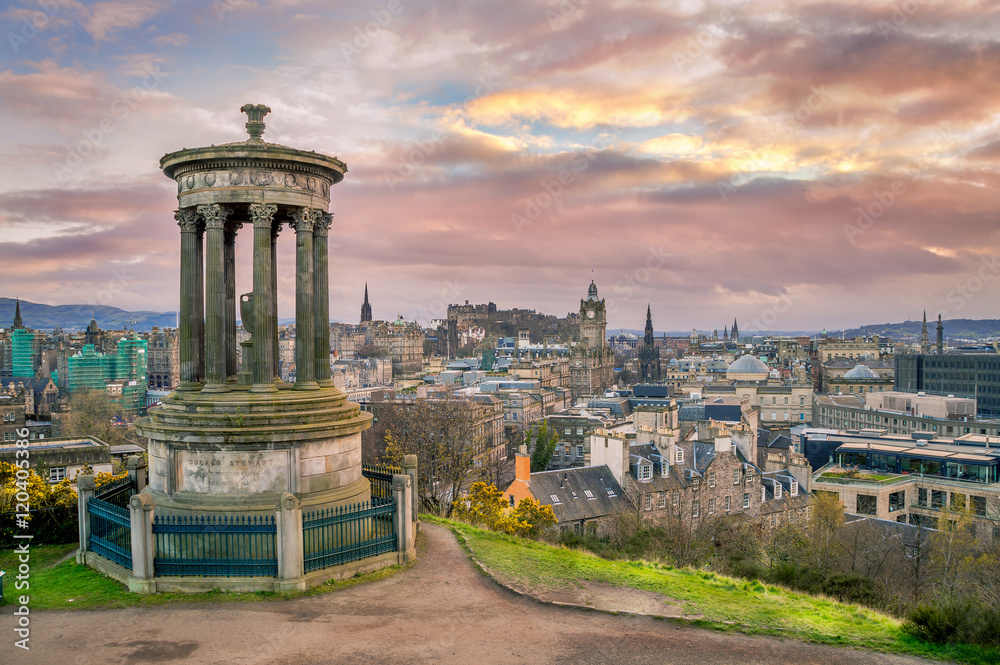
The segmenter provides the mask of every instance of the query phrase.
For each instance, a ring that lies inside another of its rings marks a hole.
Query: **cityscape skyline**
[[[337,241],[330,247],[331,319],[356,321],[367,281],[376,318],[444,319],[448,303],[495,301],[500,308],[529,307],[559,316],[574,310],[592,278],[608,302],[608,328],[640,329],[650,302],[657,330],[708,329],[737,317],[742,329],[805,330],[927,318],[994,318],[1000,248],[996,187],[1000,144],[995,138],[1000,49],[990,29],[1000,9],[987,2],[932,4],[784,2],[672,3],[670,9],[625,2],[602,8],[582,3],[506,3],[502,17],[474,12],[459,3],[394,2],[369,8],[304,1],[261,6],[249,1],[83,3],[22,1],[0,13],[7,37],[0,73],[5,177],[0,187],[0,275],[6,296],[44,302],[106,304],[128,310],[177,310],[180,237],[173,217],[175,186],[158,171],[159,156],[181,148],[244,140],[242,103],[270,105],[264,140],[341,157],[350,169],[331,202]],[[278,242],[278,308],[283,319],[294,312],[294,243],[287,228]],[[238,243],[237,290],[251,290],[249,242]]]

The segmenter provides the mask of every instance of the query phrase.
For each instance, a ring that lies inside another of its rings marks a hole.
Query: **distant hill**
[[[174,312],[128,311],[108,306],[79,304],[75,305],[47,305],[21,300],[20,305],[21,316],[25,327],[42,330],[52,330],[58,326],[66,331],[86,329],[93,317],[102,330],[122,330],[128,325],[138,331],[148,331],[153,327],[176,327],[178,315]],[[14,319],[16,299],[0,297],[0,327],[9,328]]]
[[[983,340],[1000,338],[1000,319],[943,319],[944,335],[946,339]],[[844,335],[849,338],[860,335],[872,335],[876,334],[896,340],[919,340],[921,333],[922,321],[908,321],[899,323],[888,323],[867,325],[844,331]],[[933,345],[936,338],[936,317],[928,322],[928,331],[930,340]],[[829,336],[840,336],[840,331],[831,331]]]

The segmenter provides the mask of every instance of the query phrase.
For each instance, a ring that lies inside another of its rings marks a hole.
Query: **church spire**
[[[372,321],[372,309],[369,301],[367,281],[365,285],[364,299],[361,311],[361,324]]]
[[[929,338],[927,324],[926,310],[924,310],[921,334],[920,350],[922,354],[927,354],[930,350]]]
[[[937,353],[940,355],[944,353],[943,334],[943,327],[942,316],[939,312],[936,332],[937,334],[936,339]]]
[[[739,335],[738,330],[738,326],[736,318],[734,316],[734,320],[732,328],[731,336],[732,340],[738,342],[738,337]]]
[[[23,323],[21,317],[19,303],[19,297],[16,301],[15,315],[12,326],[13,329],[23,329]]]

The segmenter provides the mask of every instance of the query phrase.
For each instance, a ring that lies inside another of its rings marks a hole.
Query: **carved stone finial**
[[[247,113],[248,121],[245,126],[249,136],[247,143],[263,144],[262,135],[266,126],[263,120],[264,116],[272,111],[268,106],[261,104],[254,105],[250,104],[246,104],[241,107],[241,112]]]

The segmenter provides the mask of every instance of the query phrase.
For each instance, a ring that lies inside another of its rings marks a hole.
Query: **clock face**
[[[588,318],[593,319],[595,316],[595,312],[592,310],[588,310],[587,315]]]

